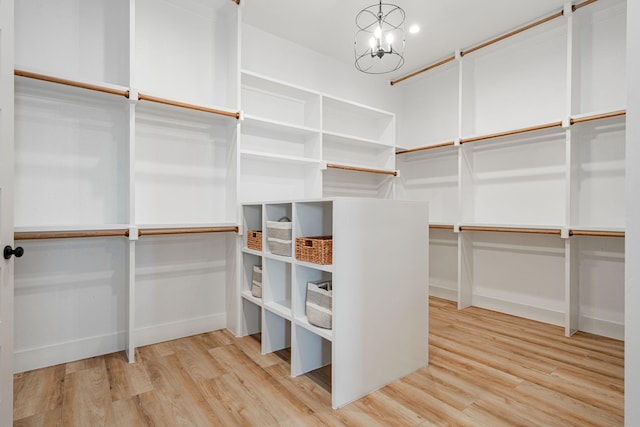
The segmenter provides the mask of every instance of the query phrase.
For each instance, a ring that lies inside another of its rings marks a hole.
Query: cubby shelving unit
[[[239,199],[243,202],[262,200],[269,196],[272,200],[342,196],[363,196],[379,198],[393,198],[395,170],[395,114],[293,85],[243,69],[241,73],[241,94],[243,117],[241,126]]]
[[[425,365],[428,358],[427,342],[428,332],[428,207],[426,202],[346,198],[244,204],[242,210],[244,232],[257,229],[266,230],[266,221],[288,216],[292,219],[293,242],[297,236],[333,235],[333,263],[328,266],[297,260],[295,256],[285,257],[271,254],[268,249],[266,235],[263,231],[263,251],[256,251],[246,248],[246,234],[242,236],[242,279],[239,284],[239,309],[241,335],[260,333],[263,354],[291,347],[291,375],[298,376],[326,365],[332,364],[331,390],[333,407],[338,408],[380,387]],[[305,308],[307,281],[331,280],[333,285],[332,330],[315,327],[307,320]],[[250,287],[253,265],[262,265],[262,299],[251,296]],[[397,358],[397,348],[403,348],[403,358]]]
[[[226,261],[234,253],[237,225],[237,153],[239,16],[236,4],[228,0],[213,0],[208,2],[97,0],[89,3],[66,0],[51,5],[28,0],[15,5],[16,131],[16,237],[30,254],[15,269],[16,372],[125,349],[131,362],[137,346],[227,326],[226,295],[235,291],[235,263]],[[183,49],[184,42],[197,48]]]
[[[565,326],[567,336],[579,329],[617,338],[623,338],[624,288],[624,191],[625,112],[625,1],[604,0],[581,2],[471,48],[461,50],[451,57],[392,82],[402,94],[406,109],[400,116],[397,158],[400,173],[396,193],[399,199],[430,201],[432,266],[430,282],[432,294],[458,301],[459,308],[476,305]]]

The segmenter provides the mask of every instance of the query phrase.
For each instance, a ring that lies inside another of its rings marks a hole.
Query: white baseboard
[[[125,350],[125,331],[110,334],[86,338],[29,349],[19,350],[14,351],[14,373],[22,372],[74,361],[119,351]]]
[[[136,329],[134,334],[136,347],[143,346],[185,337],[226,328],[227,322],[227,314],[224,312],[218,314],[160,324]]]
[[[582,331],[619,340],[624,340],[624,324],[606,320],[583,316],[579,316],[579,331]]]
[[[565,320],[563,312],[553,310],[549,309],[531,306],[519,303],[501,300],[490,297],[477,295],[473,295],[472,300],[472,305],[478,307],[529,319],[564,327]]]
[[[446,288],[431,284],[429,287],[429,292],[430,296],[440,298],[451,301],[457,302],[457,290],[453,289]]]

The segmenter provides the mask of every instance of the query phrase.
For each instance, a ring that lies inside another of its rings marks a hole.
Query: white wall
[[[291,41],[277,37],[248,24],[242,24],[242,32],[241,65],[242,69],[250,71],[306,88],[322,92],[326,94],[372,106],[389,111],[394,111],[393,97],[398,93],[389,84],[389,78],[384,76],[370,75],[357,71],[353,64],[342,62],[306,48]],[[352,43],[349,39],[344,43]]]
[[[626,259],[632,261],[626,263],[625,355],[625,426],[636,426],[640,425],[640,364],[640,315],[640,311],[632,304],[640,300],[640,265],[637,261],[640,257],[640,170],[637,166],[640,161],[640,147],[637,143],[640,139],[640,76],[640,28],[637,24],[640,19],[640,2],[630,0],[627,4],[627,125],[626,152]]]

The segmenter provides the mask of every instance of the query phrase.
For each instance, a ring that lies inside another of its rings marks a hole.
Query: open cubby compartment
[[[314,268],[300,265],[295,265],[295,275],[292,298],[293,307],[293,314],[296,322],[303,325],[310,330],[326,337],[331,337],[331,329],[318,328],[308,323],[306,313],[306,301],[307,283],[311,281],[332,280],[332,273]]]
[[[62,0],[54,2],[45,2],[38,0],[22,0],[15,3],[15,68],[94,83],[105,83],[123,86],[129,86],[129,0]]]
[[[15,226],[104,225],[128,223],[128,177],[119,172],[128,170],[128,106],[124,98],[28,79],[16,78],[15,99]]]
[[[281,317],[292,320],[292,272],[290,263],[265,257],[263,265],[263,306]]]
[[[356,171],[339,169],[327,168],[322,174],[323,197],[344,197],[377,198],[392,199],[394,196],[394,180],[398,178],[391,175]]]
[[[559,121],[566,116],[566,70],[567,32],[565,19],[556,19],[464,56],[462,64],[462,137],[489,134]]]
[[[323,117],[323,130],[328,132],[345,136],[358,138],[375,141],[383,144],[394,145],[395,134],[394,129],[395,115],[391,113],[335,98],[324,96],[322,105]]]
[[[452,230],[444,229],[430,229],[429,234],[429,292],[431,296],[442,298],[452,301],[458,301],[458,234]]]
[[[136,224],[205,224],[235,222],[235,201],[233,191],[235,177],[227,173],[229,166],[228,151],[233,149],[236,132],[235,121],[211,114],[141,102],[136,107],[135,207]]]
[[[455,61],[422,74],[399,84],[397,88],[401,95],[402,102],[401,111],[397,117],[397,133],[396,144],[404,148],[412,148],[432,145],[448,141],[454,141],[458,136],[459,118],[459,96],[459,63]]]
[[[294,238],[299,237],[326,236],[333,236],[333,203],[329,200],[323,200],[321,201],[297,202],[294,205],[295,210],[294,215],[293,234]]]
[[[573,14],[573,49],[574,53],[572,71],[572,114],[583,114],[624,109],[626,104],[626,1],[622,0],[599,1],[587,7],[580,9]]]
[[[250,230],[257,231],[263,231],[262,208],[262,204],[248,204],[242,206],[242,224],[244,235],[244,239],[242,247],[245,248],[247,247],[247,235]],[[263,240],[265,238],[265,233],[263,233]],[[265,246],[263,242],[263,249]]]
[[[125,310],[127,295],[127,275],[125,265],[129,245],[124,238],[100,238],[37,240],[19,242],[27,255],[15,264],[15,320],[15,344],[14,371],[20,372],[124,350],[126,333]]]
[[[459,281],[459,307],[471,305],[557,325],[564,325],[565,307],[565,242],[559,236],[549,235],[514,233],[462,231],[459,235],[460,266]]]
[[[625,239],[615,237],[573,236],[569,240],[572,266],[572,275],[569,279],[571,284],[573,293],[571,310],[577,314],[577,322],[579,330],[621,340],[624,339],[625,297]]]
[[[306,128],[312,130],[319,130],[321,121],[321,112],[320,107],[321,97],[319,93],[310,91],[268,78],[244,71],[241,75],[241,90],[242,110],[250,117],[260,118],[293,126]]]
[[[262,298],[253,296],[251,291],[252,287],[253,273],[254,266],[258,265],[262,266],[263,262],[262,257],[249,253],[243,252],[242,257],[243,256],[241,285],[242,285],[241,291],[242,297],[252,302],[257,305],[262,305]],[[263,288],[264,291],[264,284]]]
[[[461,219],[462,223],[473,224],[488,224],[512,226],[560,226],[565,223],[566,199],[566,166],[565,162],[566,142],[565,132],[559,128],[495,139],[490,141],[464,144],[461,153],[460,185]]]
[[[172,0],[135,0],[135,81],[131,84],[143,93],[194,104],[209,106],[216,106],[236,110],[238,106],[237,97],[238,32],[239,28],[237,4],[226,0],[194,1]]]
[[[239,180],[239,201],[244,202],[250,202],[276,200],[286,200],[312,198],[317,198],[321,196],[322,175],[319,163],[302,163],[298,161],[289,161],[279,158],[256,157],[243,152],[241,156]]]
[[[262,310],[261,306],[250,300],[242,298],[242,308],[241,312],[242,320],[242,327],[240,335],[241,336],[253,335],[262,333]]]
[[[262,311],[262,332],[261,336],[262,354],[266,354],[292,347],[291,346],[291,321],[283,317],[278,313],[270,310],[265,307]]]
[[[355,138],[346,137],[329,133],[324,133],[322,138],[323,142],[322,147],[323,159],[330,163],[368,168],[394,170],[395,166],[395,147],[390,145],[376,143],[371,141]]]
[[[320,132],[306,128],[294,127],[246,116],[242,123],[242,152],[274,157],[281,157],[285,159],[315,160],[321,160]]]
[[[429,202],[429,217],[431,222],[453,224],[458,221],[458,183],[459,175],[458,171],[459,159],[458,147],[444,147],[442,148],[404,154],[397,156],[397,166],[400,172],[399,176],[396,180],[396,194],[398,199],[415,200],[425,200]]]
[[[571,179],[571,225],[577,227],[625,228],[625,117],[616,117],[608,119],[586,122],[572,126],[571,131],[572,174]]]
[[[135,339],[136,347],[225,328],[227,323],[226,304],[226,292],[227,282],[233,279],[227,275],[227,235],[213,234],[158,236],[143,236],[135,244]]]
[[[331,340],[317,334],[307,328],[307,327],[296,324],[294,328],[294,345],[292,349],[291,360],[291,375],[295,377],[315,370],[332,363],[333,348]]]

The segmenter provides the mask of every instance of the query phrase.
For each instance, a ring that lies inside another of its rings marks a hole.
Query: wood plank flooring
[[[430,304],[430,365],[337,411],[330,408],[330,366],[297,378],[290,378],[289,351],[261,356],[259,342],[253,337],[235,338],[226,331],[219,331],[140,348],[136,351],[137,363],[128,364],[122,352],[14,375],[14,426],[331,426],[613,426],[623,425],[624,361],[624,342],[582,333],[565,339],[562,328],[476,308],[458,311],[453,303],[431,297]]]

